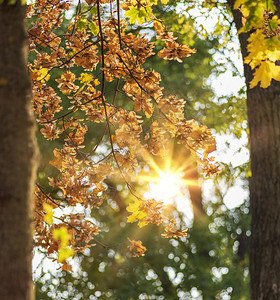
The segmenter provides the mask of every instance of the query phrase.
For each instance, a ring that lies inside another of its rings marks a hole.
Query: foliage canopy
[[[144,199],[133,186],[129,179],[138,175],[149,156],[166,157],[170,142],[175,140],[197,155],[200,166],[206,177],[215,174],[219,169],[210,155],[216,148],[215,139],[207,127],[185,118],[184,110],[185,100],[164,93],[164,89],[160,85],[161,77],[159,73],[146,67],[148,61],[154,54],[155,48],[160,48],[156,55],[161,58],[182,63],[182,58],[195,54],[196,50],[185,44],[181,44],[160,18],[152,11],[158,1],[91,1],[80,2],[75,7],[68,1],[49,1],[39,0],[27,7],[31,26],[29,30],[31,58],[29,68],[33,84],[33,106],[42,135],[47,139],[54,142],[53,157],[50,163],[55,169],[50,169],[49,184],[56,193],[48,192],[38,183],[35,195],[35,212],[34,216],[36,245],[45,249],[50,256],[57,253],[57,260],[62,263],[63,270],[71,270],[66,260],[75,253],[86,249],[97,243],[107,247],[94,238],[100,231],[97,220],[86,218],[81,214],[68,210],[81,205],[86,209],[100,206],[102,202],[102,193],[108,188],[107,181],[120,176],[135,200],[128,204],[128,222],[138,221],[140,227],[152,223],[158,225],[165,223],[165,236],[169,238],[184,237],[187,230],[179,230],[174,219],[167,214],[162,203],[153,199]],[[279,52],[279,20],[275,14],[274,1],[242,1],[235,2],[235,8],[242,11],[244,18],[244,27],[240,30],[244,32],[254,29],[254,33],[250,36],[246,61],[256,72],[251,84],[252,88],[259,83],[264,89],[274,80],[279,80],[280,68],[276,63]],[[131,240],[129,247],[134,256],[142,256],[146,249],[139,241]],[[92,137],[92,143],[85,145],[85,136]],[[155,36],[158,42],[149,41]],[[98,127],[98,133],[90,133]],[[167,5],[166,1],[162,1],[162,5]]]

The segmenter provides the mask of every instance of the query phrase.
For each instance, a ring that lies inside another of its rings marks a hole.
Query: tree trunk
[[[280,84],[275,82],[267,89],[256,88],[248,92],[247,100],[250,135],[251,159],[251,163],[252,177],[250,181],[250,197],[251,203],[252,229],[250,259],[251,285],[251,291],[252,299],[280,299],[280,193]]]
[[[0,131],[1,142],[0,151],[0,248],[0,300],[28,300],[33,299],[32,273],[31,269],[32,249],[32,199],[35,176],[35,169],[34,124],[32,120],[30,107],[31,95],[31,87],[26,64],[27,53],[25,28],[24,23],[26,8],[19,3],[9,6],[5,0],[0,6],[0,118],[1,122]]]
[[[194,222],[198,222],[200,221],[202,217],[206,217],[207,216],[204,210],[202,202],[202,190],[201,186],[199,182],[199,176],[197,167],[197,163],[195,163],[195,165],[191,170],[191,171],[186,173],[186,180],[189,180],[191,183],[188,187],[190,197],[190,201],[191,201],[194,219]]]
[[[251,167],[252,175],[250,182],[251,229],[250,258],[251,296],[252,300],[280,299],[280,189],[280,83],[273,80],[271,86],[265,89],[258,87],[250,89],[249,84],[252,78],[252,71],[248,65],[244,65],[244,74],[246,79],[247,91],[247,107],[248,121],[250,133],[249,135],[251,155]],[[239,35],[243,58],[247,56],[247,41],[249,33]],[[233,10],[234,20],[238,30],[241,26],[241,14],[237,11]],[[233,1],[228,0],[232,9]],[[278,13],[280,10],[280,3],[278,3]]]

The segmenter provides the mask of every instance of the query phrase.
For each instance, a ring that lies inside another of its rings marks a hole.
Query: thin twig
[[[36,184],[36,185],[44,195],[49,200],[53,203],[59,207],[66,207],[63,205],[58,203],[54,200],[48,195],[47,195],[41,186],[37,183]]]

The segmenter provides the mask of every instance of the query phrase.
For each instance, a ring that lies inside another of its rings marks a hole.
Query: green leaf
[[[88,26],[95,37],[96,36],[99,34],[99,27],[95,25],[95,23],[94,22],[90,22],[88,25]]]
[[[276,11],[276,6],[275,8],[274,1],[272,0],[266,0],[265,2],[266,6],[266,10],[270,11],[269,10],[273,13]]]
[[[128,17],[131,24],[133,24],[137,21],[141,26],[146,20],[148,21],[150,20],[149,13],[148,14],[149,7],[146,7],[146,9],[143,7],[142,7],[139,9],[135,7],[131,7],[125,14],[125,17]]]
[[[88,25],[88,21],[85,16],[83,16],[77,20],[76,25],[77,30],[81,31],[87,28],[89,24]]]
[[[96,15],[97,13],[97,6],[93,6],[90,10],[90,12],[92,15]]]
[[[268,20],[269,28],[272,30],[276,30],[280,24],[280,21],[277,16],[272,16],[274,17],[270,20]]]

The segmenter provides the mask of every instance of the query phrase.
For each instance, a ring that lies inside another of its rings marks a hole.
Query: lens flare
[[[182,178],[183,174],[181,173],[173,173],[169,170],[165,171],[166,172],[161,171],[159,172],[158,177],[155,177],[152,182],[149,183],[149,193],[154,199],[162,201],[167,204],[172,202],[175,198],[175,197],[182,196],[182,189],[184,188],[185,184]]]
[[[148,199],[153,198],[164,203],[166,205],[170,204],[174,205],[179,211],[183,212],[188,219],[192,221],[193,215],[192,205],[190,200],[189,187],[198,185],[197,165],[189,152],[187,152],[185,148],[171,145],[167,156],[161,158],[152,155],[144,149],[141,150],[141,154],[144,159],[144,166],[141,172],[139,172],[137,178],[135,178],[143,188],[143,196]]]

